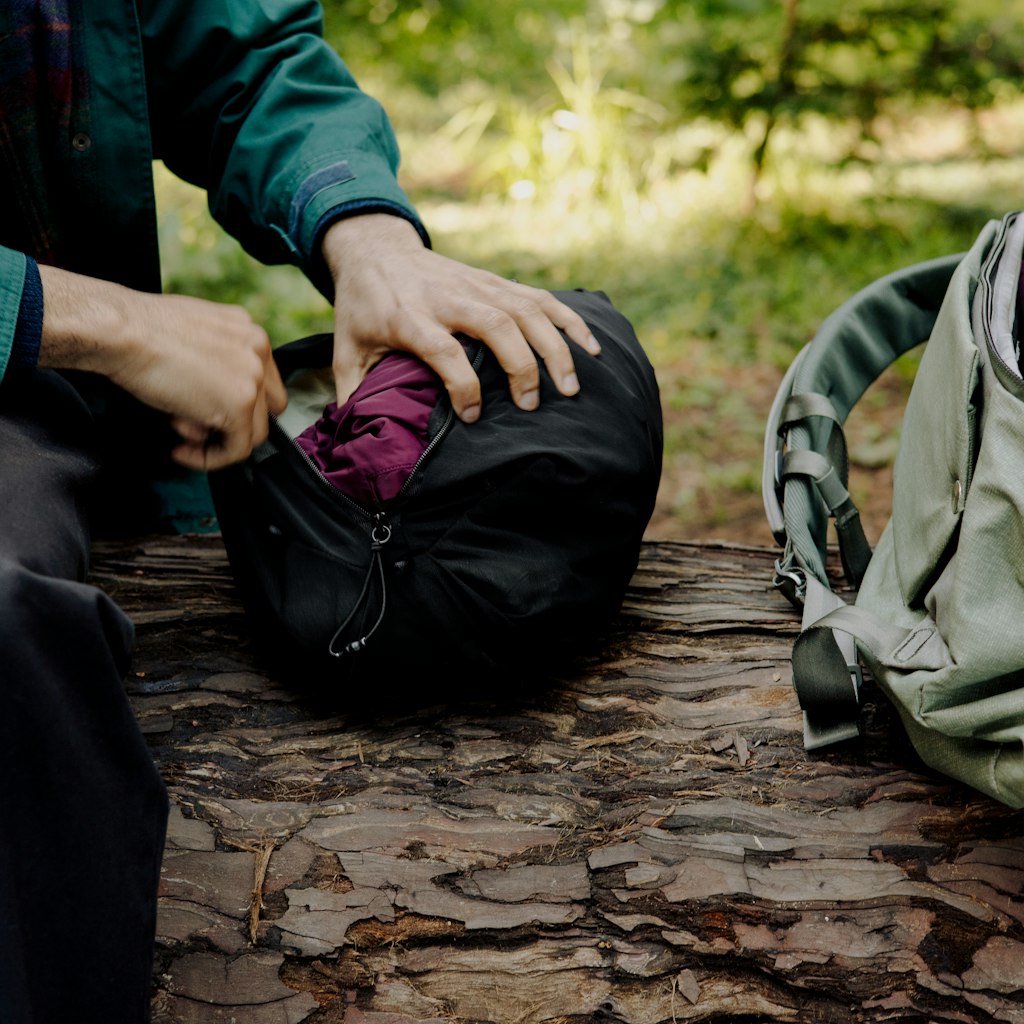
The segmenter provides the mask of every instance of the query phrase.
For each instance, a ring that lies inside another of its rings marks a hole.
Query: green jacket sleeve
[[[0,379],[2,379],[9,363],[18,321],[25,278],[26,258],[24,254],[15,250],[0,246]]]
[[[322,38],[322,12],[317,0],[210,0],[188,5],[160,0],[137,0],[145,54],[154,151],[176,174],[208,190],[213,216],[257,258],[265,262],[296,262],[312,271],[319,256],[313,251],[318,226],[337,209],[385,209],[410,219],[427,240],[413,208],[397,182],[398,148],[389,122],[380,104],[359,89],[344,63]]]

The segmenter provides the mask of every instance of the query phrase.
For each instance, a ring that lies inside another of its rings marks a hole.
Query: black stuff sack
[[[415,686],[424,676],[451,678],[482,669],[538,672],[594,643],[615,615],[638,560],[641,539],[654,507],[661,469],[662,421],[655,375],[630,325],[601,292],[558,292],[556,296],[583,316],[603,348],[595,358],[572,346],[581,392],[571,399],[560,395],[542,371],[540,409],[522,412],[511,401],[506,374],[485,345],[463,341],[482,385],[482,417],[470,426],[456,418],[439,379],[414,357],[397,353],[384,357],[340,410],[333,406],[332,335],[318,335],[285,345],[274,353],[289,392],[289,409],[271,424],[270,437],[245,462],[210,475],[211,485],[227,553],[257,638],[279,666],[308,681]]]

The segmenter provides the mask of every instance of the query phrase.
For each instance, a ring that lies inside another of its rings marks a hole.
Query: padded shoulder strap
[[[859,586],[872,554],[848,489],[848,464],[843,425],[855,402],[895,359],[930,336],[951,279],[963,256],[956,255],[919,264],[886,276],[863,289],[833,313],[793,363],[777,393],[766,430],[762,488],[767,518],[777,540],[785,549],[776,566],[775,583],[803,612],[802,632],[793,651],[794,682],[803,712],[805,747],[810,750],[858,735],[860,672],[857,655],[858,642],[881,649],[896,643],[892,636],[877,637],[871,619],[833,593],[825,568],[828,516],[834,517],[845,574],[854,586]]]
[[[841,306],[824,321],[811,344],[807,357],[802,361],[793,383],[794,393],[815,392],[827,395],[843,421],[866,389],[895,359],[926,339],[930,335],[953,273],[963,257],[962,253],[925,262],[897,271],[870,284]]]
[[[828,511],[845,522],[851,550],[863,546],[850,525],[857,513],[846,492],[847,471],[841,427],[857,400],[895,359],[929,337],[950,280],[963,256],[959,254],[921,263],[883,277],[857,293],[826,319],[812,341],[800,352],[778,390],[766,427],[762,490],[767,519],[777,541],[787,547],[787,562],[811,573],[827,585],[824,562]],[[813,451],[828,463],[813,462],[795,453]],[[850,550],[850,562],[863,562],[863,551]],[[785,462],[788,457],[795,468],[787,473]]]

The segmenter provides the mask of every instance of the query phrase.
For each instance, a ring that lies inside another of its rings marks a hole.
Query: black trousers
[[[88,563],[90,502],[101,460],[94,419],[74,387],[51,370],[10,373],[0,384],[0,1021],[4,1024],[131,1024],[148,1021],[157,889],[167,816],[167,793],[125,698],[123,682],[131,654],[133,631],[129,620],[109,598],[83,581]]]

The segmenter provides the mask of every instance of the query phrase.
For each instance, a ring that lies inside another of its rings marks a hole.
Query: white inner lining
[[[297,371],[290,376],[286,382],[289,402],[284,412],[276,416],[277,422],[290,437],[295,438],[322,416],[325,406],[336,399],[336,394],[333,373],[330,367]]]

